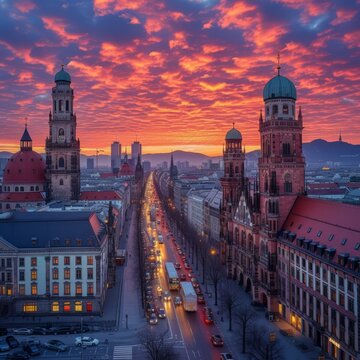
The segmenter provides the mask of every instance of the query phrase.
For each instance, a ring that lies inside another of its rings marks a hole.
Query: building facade
[[[74,90],[70,87],[71,81],[70,74],[65,71],[63,68],[55,75],[55,87],[52,88],[52,97],[53,103],[52,110],[49,114],[49,135],[46,140],[46,155],[47,196],[48,201],[55,200],[78,200],[80,193],[80,141],[76,137],[76,116],[74,112]]]
[[[117,174],[119,171],[121,163],[121,144],[118,142],[116,141],[111,144],[111,167],[114,174]]]

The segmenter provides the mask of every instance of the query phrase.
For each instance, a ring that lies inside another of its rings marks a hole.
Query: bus
[[[182,298],[183,306],[185,311],[197,311],[197,296],[195,291],[191,282],[183,281],[181,282],[180,291],[180,295]]]
[[[178,290],[179,288],[179,278],[176,270],[173,263],[171,262],[166,262],[165,265],[165,270],[166,276],[170,290]]]

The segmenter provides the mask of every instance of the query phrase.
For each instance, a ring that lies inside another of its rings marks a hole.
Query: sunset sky
[[[263,106],[262,91],[266,82],[276,74],[277,51],[281,56],[281,74],[293,81],[298,91],[297,107],[301,104],[305,128],[303,137],[304,143],[319,138],[336,141],[341,130],[344,141],[359,144],[360,135],[360,0],[308,0],[304,1],[292,0],[235,1],[221,0],[72,0],[66,1],[0,0],[0,150],[17,151],[24,126],[24,117],[28,118],[29,129],[36,150],[44,151],[45,138],[48,133],[48,114],[51,107],[51,90],[55,74],[65,63],[65,69],[71,74],[82,153],[93,154],[96,148],[110,152],[110,143],[116,140],[129,149],[136,137],[143,145],[143,153],[166,152],[172,150],[195,151],[210,155],[220,155],[226,132],[234,123],[243,135],[243,143],[248,151],[259,147],[258,119],[260,110]]]

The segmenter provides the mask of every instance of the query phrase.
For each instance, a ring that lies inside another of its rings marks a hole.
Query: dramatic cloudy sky
[[[282,73],[293,81],[298,91],[297,105],[302,105],[305,126],[303,139],[307,142],[320,137],[330,141],[337,140],[340,129],[344,140],[353,143],[360,143],[360,65],[359,55],[360,33],[360,0],[237,0],[70,0],[66,1],[22,0],[0,0],[0,150],[16,151],[24,124],[24,117],[28,118],[29,128],[36,149],[41,151],[48,131],[48,114],[51,104],[51,91],[54,75],[64,63],[71,76],[75,93],[78,133],[83,151],[91,155],[96,147],[109,151],[110,142],[118,139],[126,147],[136,138],[143,143],[144,152],[161,152],[178,149],[198,151],[212,155],[220,154],[224,137],[233,122],[243,135],[243,142],[249,150],[259,147],[258,119],[260,110],[263,106],[262,91],[266,82],[275,75],[277,51],[281,51]]]

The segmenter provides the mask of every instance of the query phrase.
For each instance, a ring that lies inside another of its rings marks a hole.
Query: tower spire
[[[281,70],[280,61],[280,51],[278,51],[277,60],[277,65],[278,77],[280,74],[280,68]]]
[[[299,107],[298,120],[302,120],[302,113],[301,106]]]
[[[262,123],[263,122],[262,109],[260,109],[260,111],[259,122]]]
[[[342,142],[342,137],[341,130],[340,128],[339,138],[339,142]]]

